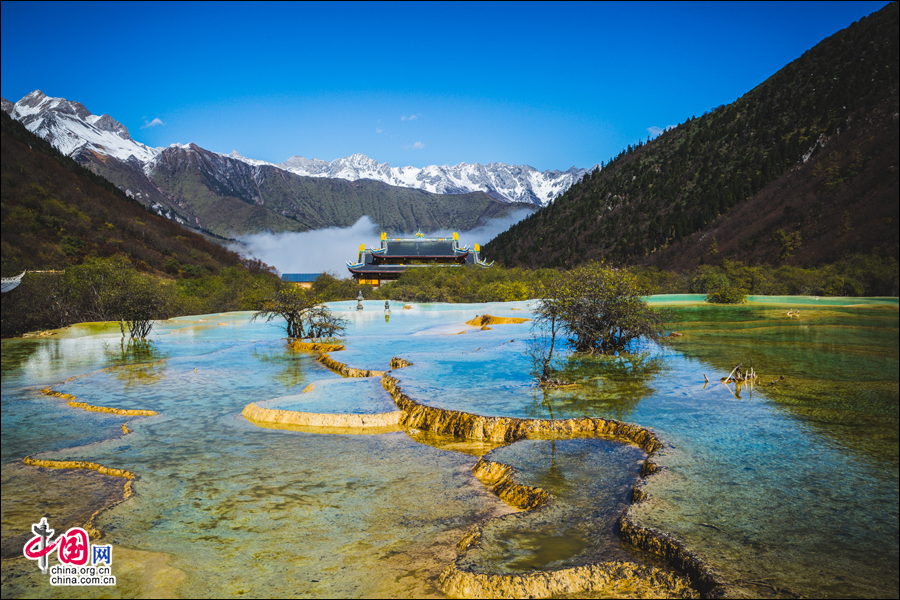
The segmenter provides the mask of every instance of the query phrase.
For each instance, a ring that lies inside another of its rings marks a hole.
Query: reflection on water
[[[666,372],[666,363],[656,347],[651,350],[644,348],[634,353],[611,356],[603,355],[576,355],[563,362],[558,378],[572,385],[554,388],[535,388],[533,396],[537,402],[527,414],[534,418],[569,418],[583,416],[600,416],[626,421],[632,421],[631,413],[640,401],[654,392],[651,384]]]
[[[298,386],[305,381],[305,375],[303,367],[304,361],[300,359],[299,350],[292,350],[286,353],[281,348],[274,352],[270,351],[264,352],[257,349],[252,350],[252,356],[261,362],[280,365],[281,369],[278,373],[273,376],[275,380],[282,384],[285,389],[290,389]]]
[[[158,382],[165,376],[166,362],[163,354],[151,340],[126,340],[122,338],[118,344],[112,343],[106,343],[105,348],[109,363],[120,365],[109,368],[117,380],[123,383],[127,392],[133,386],[152,385]]]
[[[638,448],[602,440],[532,440],[501,448],[419,432],[334,436],[256,428],[239,415],[250,401],[312,412],[380,412],[389,402],[376,382],[343,380],[303,352],[291,351],[276,324],[249,323],[249,312],[172,319],[155,326],[151,353],[117,352],[118,328],[76,327],[50,338],[2,341],[3,537],[9,548],[32,512],[38,521],[36,492],[54,496],[41,502],[58,503],[61,492],[24,486],[5,474],[13,463],[22,478],[21,457],[39,452],[41,458],[90,460],[138,473],[137,495],[98,518],[105,541],[164,562],[167,582],[180,581],[180,595],[436,596],[435,576],[455,555],[454,545],[469,525],[510,511],[471,476],[475,457],[492,450],[491,459],[515,465],[522,483],[548,488],[558,499],[546,510],[487,521],[481,548],[466,555],[480,569],[516,572],[629,555],[617,542],[613,523],[623,507],[643,455]],[[543,391],[531,385],[526,347],[530,325],[498,325],[487,331],[464,325],[476,315],[529,316],[527,303],[415,306],[386,315],[377,303],[334,305],[348,322],[347,349],[333,357],[356,368],[385,369],[391,356],[403,356],[414,365],[394,371],[405,393],[425,404],[488,415],[552,418],[587,416],[619,418],[653,428],[670,446],[657,461],[668,469],[647,487],[652,500],[636,509],[638,521],[681,538],[733,584],[732,594],[893,596],[898,593],[898,321],[896,305],[868,306],[794,302],[800,317],[787,317],[787,304],[753,304],[737,307],[673,304],[680,336],[631,356],[570,358],[564,378],[576,386]],[[156,417],[128,419],[134,433],[122,436],[119,416],[79,411],[39,392],[48,385],[90,404],[159,411]],[[50,592],[48,584],[24,558],[3,565],[3,597]],[[752,363],[762,383],[736,394],[718,381],[738,363]],[[124,567],[114,595],[167,594]],[[55,595],[97,595],[101,590],[54,589]]]
[[[752,388],[772,402],[771,406],[801,420],[804,426],[815,430],[832,444],[853,449],[874,468],[898,468],[898,453],[884,450],[898,444],[898,321],[896,308],[884,307],[861,308],[853,307],[803,308],[799,318],[787,318],[783,309],[750,305],[737,307],[681,307],[674,309],[683,338],[670,338],[670,346],[684,354],[716,368],[718,374],[724,376],[740,361],[746,366],[752,361],[760,375],[760,383]],[[772,385],[782,375],[785,379]]]
[[[739,307],[688,306],[675,308],[678,329],[685,337],[669,339],[670,348],[689,359],[672,361],[673,376],[632,415],[636,421],[651,424],[679,450],[660,460],[673,474],[652,484],[650,491],[668,502],[639,508],[646,523],[677,534],[714,563],[727,578],[739,584],[734,594],[752,596],[771,593],[867,596],[896,595],[898,582],[898,478],[898,322],[896,305],[863,307],[801,306],[799,317],[788,317],[786,308],[753,304]],[[751,363],[760,375],[758,384],[735,395],[717,380],[740,363]],[[689,383],[701,380],[705,370],[713,381],[706,388]]]

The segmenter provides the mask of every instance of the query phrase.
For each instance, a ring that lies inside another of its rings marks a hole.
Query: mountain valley
[[[235,152],[226,155],[201,148],[195,144],[173,144],[165,148],[152,148],[133,140],[126,127],[108,115],[96,116],[78,102],[49,97],[37,90],[15,103],[3,99],[3,110],[66,155],[116,184],[126,193],[163,216],[190,227],[225,237],[259,232],[303,231],[335,226],[347,227],[366,214],[384,229],[394,232],[447,229],[467,230],[525,208],[535,209],[552,201],[586,173],[585,169],[540,172],[530,167],[499,164],[391,168],[360,154],[330,162],[293,157],[280,164],[246,158]]]

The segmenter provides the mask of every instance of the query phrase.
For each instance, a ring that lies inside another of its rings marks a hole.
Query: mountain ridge
[[[682,271],[728,259],[760,264],[820,265],[851,253],[876,253],[898,257],[898,179],[898,3],[893,3],[827,38],[732,103],[686,121],[649,142],[630,146],[601,170],[593,170],[558,199],[485,244],[485,252],[505,265],[571,267],[593,260]]]
[[[528,203],[543,206],[547,205],[590,170],[573,167],[565,171],[553,170],[541,172],[527,165],[509,165],[494,162],[486,164],[462,162],[456,165],[431,165],[421,168],[409,166],[392,167],[387,163],[380,163],[363,154],[358,153],[331,161],[294,156],[277,165],[299,175],[315,177],[328,177],[354,180],[368,178],[403,187],[414,187],[435,193],[452,194],[481,191],[498,200]]]
[[[59,152],[53,145],[30,132],[20,123],[3,114],[0,118],[2,126],[3,217],[2,222],[2,270],[4,276],[15,275],[24,270],[64,269],[68,266],[80,264],[92,257],[125,256],[138,269],[159,275],[185,273],[195,276],[218,273],[221,269],[253,263],[226,248],[151,212],[133,198],[127,196],[112,183]]]
[[[262,231],[299,231],[334,226],[347,226],[367,214],[384,228],[397,232],[424,229],[469,229],[529,206],[534,208],[552,200],[587,170],[577,169],[541,173],[530,167],[495,164],[396,169],[359,154],[330,162],[294,157],[280,164],[206,150],[192,143],[176,143],[163,148],[152,148],[133,139],[125,126],[108,115],[95,115],[77,101],[49,97],[37,89],[14,104],[3,98],[3,110],[38,136],[51,142],[59,151],[114,182],[128,194],[156,212],[179,223],[226,237]],[[320,211],[310,206],[309,195],[329,198]],[[292,178],[310,178],[318,181],[314,184],[301,184]],[[396,205],[402,219],[384,209]],[[199,171],[192,173],[178,167],[186,163]],[[306,189],[301,198],[289,196],[299,188]],[[336,194],[337,189],[350,194],[346,199]],[[367,199],[360,199],[359,190],[366,189]],[[230,183],[227,177],[238,174],[238,180]],[[334,179],[354,184],[327,183]],[[341,203],[354,208],[341,211]],[[411,202],[423,204],[418,207],[404,205]],[[493,206],[490,202],[500,202],[507,206]],[[276,184],[279,177],[286,185]]]

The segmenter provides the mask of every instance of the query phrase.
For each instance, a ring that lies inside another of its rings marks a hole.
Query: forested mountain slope
[[[555,201],[486,244],[484,254],[507,265],[571,267],[596,258],[623,264],[646,264],[681,270],[727,258],[756,263],[814,265],[833,261],[851,252],[898,255],[898,146],[898,6],[896,2],[828,38],[733,103],[687,121],[647,143],[628,148],[602,169],[583,178]]]
[[[70,265],[80,264],[89,256],[105,257],[125,254],[134,266],[144,271],[195,276],[216,273],[223,267],[240,266],[243,260],[240,256],[171,221],[150,212],[137,201],[128,197],[111,183],[61,154],[47,142],[31,133],[5,113],[0,116],[2,123],[2,246],[2,273],[4,277],[18,274],[23,270],[61,270]]]

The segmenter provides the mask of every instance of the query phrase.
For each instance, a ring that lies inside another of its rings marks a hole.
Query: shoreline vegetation
[[[93,258],[63,271],[29,272],[18,288],[4,295],[2,306],[2,338],[15,337],[31,332],[63,328],[77,323],[103,321],[128,322],[127,314],[138,312],[142,318],[159,319],[190,315],[260,310],[267,298],[295,284],[283,283],[267,268],[226,267],[210,275],[169,279],[140,272],[123,257]],[[649,294],[699,294],[738,301],[748,295],[870,297],[897,297],[900,277],[897,259],[888,256],[854,254],[837,263],[811,268],[792,266],[751,265],[725,259],[718,265],[705,265],[682,273],[662,271],[653,267],[634,267],[626,269]],[[313,283],[311,292],[320,303],[355,299],[360,291],[366,300],[388,300],[396,302],[442,302],[455,303],[520,301],[539,297],[544,286],[566,272],[553,269],[527,269],[496,266],[489,269],[455,269],[425,268],[408,271],[398,281],[376,288],[325,272]]]

